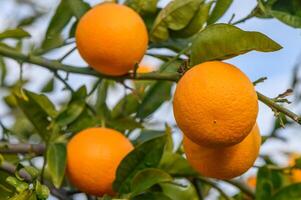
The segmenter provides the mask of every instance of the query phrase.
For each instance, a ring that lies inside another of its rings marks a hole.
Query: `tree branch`
[[[4,46],[0,44],[0,55],[11,58],[16,59],[23,62],[34,64],[50,69],[52,71],[56,71],[60,70],[72,73],[87,75],[110,79],[119,80],[129,79],[142,80],[163,80],[177,82],[181,76],[179,73],[159,72],[136,74],[130,73],[126,75],[115,77],[117,76],[110,76],[101,74],[87,67],[83,68],[84,67],[78,67],[70,65],[66,65],[54,60],[46,59],[38,56],[30,55],[26,55]],[[262,102],[273,109],[286,115],[293,120],[300,124],[301,124],[301,117],[280,105],[272,99],[265,96],[257,91],[258,99]]]
[[[253,199],[255,199],[255,195],[253,191],[247,186],[245,184],[235,180],[224,180],[224,182],[226,182],[238,188],[239,190],[240,188],[240,191],[244,193]]]
[[[42,155],[45,150],[45,145],[43,144],[14,144],[4,143],[0,143],[0,153],[7,154],[14,154],[19,153],[23,154],[30,153],[34,153],[37,155]]]

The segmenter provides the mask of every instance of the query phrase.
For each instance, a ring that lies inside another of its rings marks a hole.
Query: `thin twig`
[[[45,145],[43,144],[23,144],[25,143],[19,144],[1,143],[0,144],[0,153],[7,154],[14,154],[18,153],[22,154],[33,153],[37,155],[42,155],[45,150]]]

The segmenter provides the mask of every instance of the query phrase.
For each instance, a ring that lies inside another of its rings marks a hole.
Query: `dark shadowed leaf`
[[[7,38],[20,39],[28,37],[30,37],[30,34],[21,28],[17,28],[15,29],[10,29],[0,33],[0,40],[7,39]]]
[[[165,135],[165,130],[149,130],[145,129],[141,131],[139,136],[134,142],[135,145],[138,145],[148,140],[161,136]]]
[[[159,183],[167,182],[171,182],[173,179],[170,175],[163,171],[159,169],[151,168],[146,169],[142,170],[136,174],[133,178],[131,185],[132,191],[131,196],[135,196],[145,191],[155,185]]]
[[[49,93],[53,91],[54,89],[54,78],[51,78],[51,79],[47,81],[45,85],[42,87],[41,92],[45,93]]]
[[[137,109],[139,105],[139,97],[136,95],[132,93],[129,94],[125,96],[121,99],[119,101],[114,107],[111,114],[112,116],[112,118],[117,118],[125,116],[128,116],[136,112]]]
[[[73,13],[67,0],[62,0],[60,4],[58,6],[54,15],[51,20],[47,29],[46,35],[41,47],[43,52],[50,50],[59,46],[63,44],[63,40],[61,36],[61,33],[72,17]]]
[[[161,10],[154,23],[150,34],[150,37],[153,42],[158,42],[167,40],[169,37],[169,29],[176,31],[185,28],[195,14],[203,0],[185,0],[187,1],[179,0],[174,0],[169,3],[165,8]]]
[[[69,32],[69,38],[71,38],[75,37],[75,34],[78,23],[78,21],[75,21],[72,25]]]
[[[6,74],[7,76],[7,71],[6,64],[3,57],[0,57],[0,86],[3,86],[5,82]]]
[[[178,184],[168,183],[160,183],[160,185],[164,194],[171,198],[173,200],[182,200],[186,199],[193,200],[199,200],[198,195],[195,189],[191,183],[188,183],[182,186]]]
[[[157,10],[157,6],[158,0],[126,0],[125,5],[126,5],[132,8],[137,12],[142,15],[155,13]]]
[[[98,87],[97,96],[95,107],[97,114],[101,116],[102,120],[104,120],[111,117],[110,115],[110,111],[108,107],[106,102],[108,90],[109,88],[109,81],[104,79],[105,80],[102,80]]]
[[[157,192],[149,192],[142,194],[131,199],[134,200],[173,200],[171,199],[163,193]]]
[[[33,125],[43,140],[48,140],[52,132],[48,129],[50,124],[49,117],[54,117],[56,116],[56,112],[53,105],[47,97],[43,95],[34,94],[34,93],[25,90],[22,92],[14,94],[18,104],[18,105],[28,119]]]
[[[171,93],[172,83],[161,81],[160,81],[151,86],[151,87],[147,92],[141,103],[138,108],[137,117],[141,118],[145,118],[147,117],[158,109],[163,103],[171,98]]]
[[[51,178],[53,183],[55,187],[59,188],[64,178],[65,171],[66,165],[66,148],[65,144],[59,143],[51,143],[53,144],[49,144],[47,151],[47,168],[50,173]]]
[[[301,183],[296,183],[283,188],[274,194],[272,200],[301,200]]]
[[[119,132],[124,132],[126,130],[132,130],[138,128],[143,128],[142,124],[136,121],[134,118],[130,117],[122,117],[124,118],[114,119],[108,120],[107,123],[108,127],[110,127],[114,129],[121,131]]]
[[[208,24],[212,24],[214,23],[223,16],[230,6],[232,4],[233,0],[217,0],[213,10],[212,11],[208,20]]]
[[[116,178],[113,184],[114,190],[119,192],[123,194],[125,193],[129,193],[132,189],[130,184],[134,176],[141,170],[148,168],[156,168],[158,165],[162,157],[166,141],[166,136],[161,136],[163,137],[158,137],[148,141],[138,146],[124,158],[117,169]]]
[[[82,130],[90,127],[94,127],[101,124],[100,122],[101,121],[97,119],[92,112],[92,111],[86,108],[77,118],[77,119],[73,121],[73,122],[68,125],[67,131],[74,133],[76,133]]]
[[[192,50],[191,60],[191,64],[194,65],[207,61],[214,60],[221,60],[230,58],[242,54],[246,53],[253,50],[264,52],[269,52],[276,51],[282,48],[281,46],[268,37],[263,34],[258,32],[254,32],[244,31],[234,26],[226,24],[215,24],[209,26],[199,33],[197,35],[195,39],[192,44],[191,50]]]
[[[208,16],[212,3],[202,3],[199,7],[198,11],[196,13],[191,20],[187,26],[181,30],[172,32],[172,36],[178,37],[181,38],[185,38],[190,37],[195,34],[202,29],[207,20]]]
[[[270,12],[272,16],[273,16],[284,23],[296,28],[301,28],[301,1],[299,0],[289,0],[291,1],[283,0],[275,0],[272,2],[274,2],[272,6],[270,8]]]
[[[76,16],[77,19],[81,18],[90,8],[90,5],[83,0],[67,0],[71,10],[72,10],[73,15]]]

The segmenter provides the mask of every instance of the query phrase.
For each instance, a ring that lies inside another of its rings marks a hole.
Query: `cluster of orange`
[[[203,63],[193,67],[185,73],[178,83],[175,94],[173,105],[174,115],[177,123],[184,134],[184,148],[188,160],[193,167],[201,174],[205,176],[221,179],[229,179],[240,175],[252,167],[259,153],[261,138],[256,121],[258,110],[258,101],[256,92],[252,83],[244,73],[234,66],[220,61],[212,61]]]
[[[174,112],[177,123],[185,134],[184,143],[187,158],[191,165],[203,175],[223,179],[235,177],[243,173],[252,166],[258,154],[261,139],[257,125],[255,124],[258,110],[257,95],[251,82],[240,70],[231,65],[220,62],[207,62],[194,67],[184,74],[179,82],[176,91],[174,101]],[[78,50],[83,59],[95,70],[103,74],[114,76],[124,75],[133,69],[136,64],[140,62],[145,53],[148,43],[148,35],[146,27],[142,19],[135,11],[128,7],[112,3],[103,3],[91,9],[80,19],[76,31],[76,42]],[[117,168],[121,161],[133,148],[129,140],[120,133],[114,130],[105,128],[89,128],[77,134],[72,138],[67,147],[67,175],[72,184],[84,192],[94,195],[113,194],[112,186]],[[149,69],[139,68],[138,72],[150,71]]]

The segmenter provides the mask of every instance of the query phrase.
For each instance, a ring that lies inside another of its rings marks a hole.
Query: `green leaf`
[[[301,1],[299,0],[289,0],[291,1],[283,0],[275,0],[272,2],[274,2],[270,9],[270,11],[271,15],[286,24],[296,28],[301,28]]]
[[[138,128],[143,128],[142,124],[138,122],[133,118],[129,117],[125,117],[123,118],[115,119],[107,121],[107,125],[112,128],[121,131],[119,132],[124,132],[126,130],[132,130]]]
[[[15,28],[17,29],[10,29],[5,31],[1,33],[0,34],[0,40],[6,39],[9,38],[16,39],[20,39],[28,37],[30,37],[30,34],[24,30],[20,28]]]
[[[162,136],[166,134],[165,131],[166,130],[153,130],[143,129],[140,133],[139,137],[134,140],[134,144],[137,145],[142,144],[144,142],[154,138]]]
[[[137,195],[145,191],[155,185],[159,183],[167,182],[171,182],[173,179],[170,175],[163,171],[159,169],[151,168],[146,169],[142,170],[135,175],[132,181],[131,185],[132,191],[131,195],[132,197]]]
[[[207,22],[209,23],[207,24],[212,24],[216,22],[216,21],[222,17],[229,8],[233,2],[233,0],[217,0],[214,8],[211,13],[209,18]]]
[[[28,190],[25,191],[15,195],[12,197],[7,200],[29,200],[33,193],[32,191]]]
[[[174,176],[184,176],[182,177],[189,176],[197,176],[198,174],[190,165],[186,159],[182,156],[178,154],[169,152],[165,152],[163,157],[160,163],[160,168],[170,174]]]
[[[50,193],[49,188],[44,185],[43,185],[38,181],[36,181],[35,189],[36,193],[36,197],[37,196],[39,200],[46,200],[48,197]]]
[[[193,200],[199,200],[198,195],[193,185],[190,182],[186,185],[184,185],[182,186],[178,184],[168,183],[160,183],[160,187],[162,188],[163,193],[169,197],[174,200],[182,200],[186,199]]]
[[[67,0],[70,7],[74,16],[76,16],[77,19],[79,19],[91,8],[90,5],[82,0]]]
[[[55,187],[59,188],[61,185],[64,178],[66,165],[66,148],[65,144],[59,143],[53,143],[49,145],[47,151],[47,167],[50,173],[51,178],[53,183]]]
[[[155,13],[157,10],[157,8],[158,0],[126,0],[124,4],[130,7],[140,14],[142,15]]]
[[[115,182],[114,180],[113,186],[114,190],[122,194],[131,192],[131,186],[130,184],[134,176],[141,170],[148,168],[153,168],[157,167],[160,161],[163,154],[164,149],[166,142],[166,136],[161,136],[163,137],[158,137],[148,141],[138,146],[123,159],[120,164],[117,170],[116,177]]]
[[[106,103],[107,95],[109,87],[109,81],[104,79],[105,80],[102,80],[98,87],[98,91],[97,95],[96,104],[95,106],[97,114],[101,116],[102,120],[106,120],[104,119],[110,118],[110,112],[108,107]]]
[[[78,21],[75,21],[71,27],[69,33],[69,38],[74,38],[75,36],[76,29],[78,24]]]
[[[221,60],[230,58],[242,54],[246,53],[253,50],[264,52],[269,52],[276,51],[282,48],[281,46],[263,34],[258,32],[254,32],[244,31],[234,26],[226,24],[215,24],[209,26],[198,34],[192,44],[191,50],[192,50],[191,60],[191,64],[194,65],[207,61],[214,60]]]
[[[281,172],[277,171],[274,171],[269,169],[265,166],[263,167],[261,167],[258,171],[256,185],[256,200],[262,200],[271,199],[273,192],[281,188],[283,180],[282,182],[282,179]]]
[[[41,92],[46,93],[52,92],[54,89],[54,78],[51,78],[51,79],[47,81],[45,85],[42,87]]]
[[[139,105],[139,97],[136,95],[132,93],[129,94],[125,96],[121,99],[119,101],[114,107],[111,113],[112,117],[113,118],[117,118],[131,115],[131,114],[135,113]]]
[[[72,17],[73,13],[67,0],[61,0],[61,1],[55,12],[55,13],[51,20],[47,29],[47,30],[44,41],[43,40],[42,46],[43,52],[50,50],[59,46],[63,44],[63,40],[61,36],[61,33]]]
[[[167,196],[163,193],[157,192],[149,192],[142,194],[131,199],[134,200],[173,200]]]
[[[50,124],[49,117],[54,117],[56,114],[56,112],[53,105],[47,97],[43,95],[39,95],[31,92],[29,91],[23,90],[23,92],[14,94],[17,101],[18,105],[23,112],[26,116],[27,118],[33,125],[38,132],[41,137],[44,141],[48,140],[51,134],[50,130],[48,128]]]
[[[202,3],[199,7],[198,11],[196,13],[192,19],[186,27],[181,30],[172,32],[172,36],[178,37],[181,38],[187,38],[192,36],[202,29],[207,20],[208,16],[212,3]]]
[[[87,95],[87,90],[85,86],[81,86],[77,91],[72,94],[72,97],[70,101],[67,106],[63,109],[57,117],[56,120],[57,125],[64,127],[73,122],[79,117],[86,107],[85,99]]]
[[[169,29],[176,31],[185,28],[195,14],[203,0],[174,0],[169,3],[165,8],[161,10],[156,19],[154,23],[151,31],[150,36],[151,41],[156,42],[164,41],[168,40],[169,36]]]
[[[5,62],[3,57],[1,55],[0,60],[0,75],[1,73],[0,80],[0,86],[3,86],[5,84],[5,80],[7,73],[6,63]]]
[[[171,83],[164,81],[160,81],[151,86],[151,87],[148,91],[143,99],[141,104],[139,105],[137,113],[137,117],[141,118],[145,118],[147,117],[158,109],[165,101],[170,100],[171,96],[171,91],[172,83]]]
[[[301,200],[301,183],[296,183],[283,188],[274,194],[272,200]]]
[[[29,184],[18,179],[14,177],[10,176],[8,178],[7,176],[6,182],[15,188],[16,188],[16,191],[20,193],[24,192],[25,191],[29,188]]]
[[[69,132],[76,133],[82,130],[90,127],[94,127],[98,125],[100,125],[100,121],[96,119],[94,115],[91,110],[90,110],[86,108],[77,118],[77,119],[68,125],[67,131]]]

